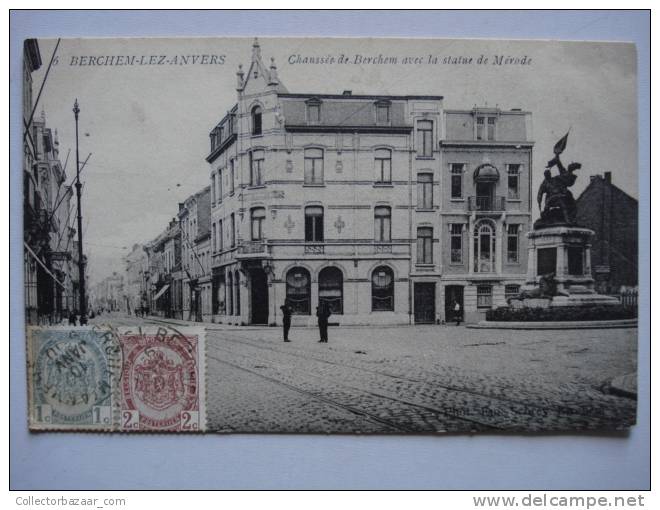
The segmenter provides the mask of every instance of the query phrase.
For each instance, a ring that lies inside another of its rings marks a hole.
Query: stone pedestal
[[[538,288],[540,277],[554,272],[558,295],[554,296],[549,304],[550,307],[569,306],[616,305],[620,302],[616,298],[599,294],[594,290],[594,280],[591,273],[591,240],[594,235],[593,231],[585,228],[569,226],[557,226],[537,229],[528,233],[528,271],[526,285],[527,290]]]

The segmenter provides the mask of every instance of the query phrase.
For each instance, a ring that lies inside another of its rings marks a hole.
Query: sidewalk
[[[210,330],[225,330],[248,331],[281,330],[282,325],[273,326],[263,325],[251,325],[239,326],[227,324],[207,322],[198,322],[150,315],[146,317],[136,317],[150,320],[186,326],[191,326],[204,327]],[[342,330],[365,329],[370,329],[386,327],[388,329],[395,328],[399,329],[420,328],[430,329],[434,328],[441,328],[446,325],[426,324],[400,324],[383,326],[381,325],[335,325],[329,324],[330,329]],[[291,330],[314,330],[318,329],[318,325],[302,326],[292,324]],[[453,328],[453,322],[448,325]]]

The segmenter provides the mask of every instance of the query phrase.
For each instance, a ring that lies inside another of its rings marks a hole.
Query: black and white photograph
[[[28,355],[31,419],[64,431],[106,424],[107,429],[223,433],[402,434],[616,431],[635,426],[637,407],[638,285],[637,49],[631,43],[463,39],[255,37],[182,38],[26,39],[23,45],[23,266],[25,323],[33,334]],[[112,369],[92,331],[116,331],[122,357],[121,397],[103,393],[103,372]],[[34,388],[57,393],[58,407],[35,399]],[[124,345],[157,346],[131,358]],[[126,339],[127,332],[155,331],[152,337]],[[60,331],[82,340],[63,346]],[[151,419],[141,409],[148,404],[159,410]]]

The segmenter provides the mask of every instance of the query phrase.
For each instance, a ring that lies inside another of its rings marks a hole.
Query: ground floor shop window
[[[372,276],[372,311],[394,311],[394,275],[392,269],[386,266],[380,266],[373,271]]]
[[[319,304],[328,307],[332,314],[343,314],[343,275],[340,269],[333,267],[326,267],[319,274]]]
[[[296,267],[288,271],[286,277],[286,297],[290,305],[293,309],[293,313],[299,315],[309,315],[311,308],[311,280],[309,272],[305,269],[300,267]]]

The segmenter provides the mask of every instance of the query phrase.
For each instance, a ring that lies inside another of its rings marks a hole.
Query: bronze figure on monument
[[[535,222],[534,229],[565,225],[572,226],[576,225],[576,205],[575,200],[569,188],[575,184],[578,176],[573,172],[581,168],[581,163],[571,162],[566,169],[559,158],[566,146],[568,133],[554,145],[555,157],[549,161],[544,172],[544,179],[539,188],[537,195],[537,200],[541,214],[540,219]],[[559,174],[553,176],[551,171],[554,166],[558,168]],[[544,195],[546,203],[542,206]]]

